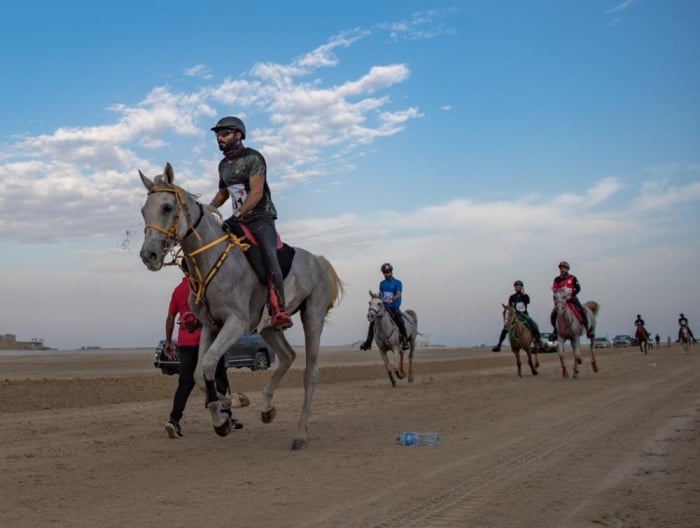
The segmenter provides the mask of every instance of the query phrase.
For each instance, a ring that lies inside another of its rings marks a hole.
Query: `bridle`
[[[194,303],[199,304],[204,298],[207,287],[219,270],[233,247],[237,246],[243,251],[249,250],[250,244],[231,233],[224,233],[223,235],[188,253],[182,252],[190,265],[190,284],[191,290],[194,295]],[[164,235],[169,241],[180,244],[193,232],[201,242],[201,237],[196,230],[205,214],[203,206],[198,201],[199,217],[196,222],[192,222],[192,216],[186,202],[181,188],[174,185],[167,187],[162,187],[149,190],[148,195],[159,192],[167,192],[175,194],[177,205],[174,221],[170,228],[166,229],[156,224],[146,224],[144,230],[152,229]],[[194,257],[224,241],[228,242],[217,261],[208,273],[204,276]],[[180,215],[183,210],[187,219],[188,231],[181,237],[177,236],[180,220]]]
[[[370,306],[368,310],[368,316],[372,324],[378,322],[385,316],[387,312],[382,301],[380,301],[380,308],[374,308]],[[398,328],[396,324],[390,316],[391,326],[392,330],[388,335],[384,336],[384,340],[388,340],[394,333]]]

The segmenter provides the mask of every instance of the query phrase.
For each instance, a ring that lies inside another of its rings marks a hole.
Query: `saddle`
[[[584,321],[583,316],[579,310],[576,303],[569,301],[567,301],[567,303],[571,309],[574,315],[577,319],[580,324],[583,324]]]
[[[242,238],[250,244],[250,248],[244,253],[248,261],[262,285],[267,286],[268,283],[263,262],[260,246],[252,233],[244,224],[238,222],[230,226],[229,231],[237,237]],[[290,271],[295,253],[295,249],[283,242],[277,234],[277,258],[279,263],[283,278],[287,277]]]

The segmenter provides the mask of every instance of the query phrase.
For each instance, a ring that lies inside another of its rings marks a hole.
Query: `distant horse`
[[[405,378],[404,363],[404,350],[401,349],[400,330],[385,307],[380,295],[369,291],[370,297],[367,318],[374,327],[374,340],[378,347],[390,381],[393,387],[397,386],[394,376],[399,380]],[[407,337],[409,342],[408,361],[408,382],[413,382],[413,370],[412,366],[417,334],[417,315],[415,311],[408,309],[403,314]],[[398,368],[395,363],[397,352],[400,356]],[[392,353],[390,358],[388,352]]]
[[[688,326],[681,326],[680,331],[680,339],[682,346],[683,350],[687,353],[689,353],[692,340]]]
[[[206,405],[212,417],[212,424],[217,434],[224,436],[230,431],[229,416],[223,412],[214,381],[215,370],[219,359],[241,336],[256,329],[275,351],[279,360],[278,366],[263,388],[261,415],[263,423],[271,423],[276,413],[273,403],[274,392],[296,357],[296,353],[287,341],[283,332],[274,330],[267,308],[268,286],[262,284],[243,252],[250,246],[244,240],[222,230],[219,219],[196,200],[195,196],[174,184],[174,171],[168,162],[163,173],[152,180],[139,171],[141,179],[149,193],[142,211],[145,222],[145,233],[140,257],[150,271],[161,270],[166,256],[176,244],[180,245],[190,271],[190,305],[195,315],[203,324],[195,381],[206,393]],[[299,311],[305,337],[306,365],[304,376],[305,393],[302,411],[292,449],[306,448],[311,399],[317,383],[320,340],[327,312],[339,302],[344,286],[332,266],[324,257],[314,255],[302,248],[296,248],[288,275],[284,281],[284,292],[290,314]]]
[[[635,338],[638,343],[640,348],[640,352],[642,352],[646,355],[648,353],[649,339],[649,334],[643,325],[637,325],[635,333]]]
[[[569,375],[565,364],[563,355],[565,343],[568,339],[572,346],[574,358],[574,378],[578,378],[578,365],[582,363],[579,340],[585,329],[583,325],[576,316],[572,307],[568,301],[568,294],[563,290],[555,290],[553,297],[556,310],[556,321],[558,336],[558,350],[562,371],[562,376],[568,379]],[[598,368],[594,351],[594,338],[596,323],[596,319],[599,309],[599,304],[594,301],[588,301],[583,306],[586,311],[591,331],[590,345],[591,361],[592,368],[594,372],[598,372]]]
[[[503,318],[504,322],[503,327],[508,333],[511,348],[516,358],[518,372],[518,376],[522,378],[522,366],[520,356],[520,350],[524,350],[527,354],[528,364],[533,375],[537,375],[539,364],[538,357],[536,351],[539,344],[534,342],[533,334],[512,305],[503,305]],[[533,351],[533,344],[535,346]]]

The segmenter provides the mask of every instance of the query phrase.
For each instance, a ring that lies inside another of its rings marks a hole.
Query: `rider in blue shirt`
[[[389,263],[385,263],[380,267],[385,279],[379,283],[379,292],[385,307],[392,317],[399,329],[402,350],[409,350],[409,345],[403,316],[400,310],[402,291],[402,285],[401,281],[393,277],[393,266]],[[360,347],[361,350],[370,350],[374,334],[374,324],[370,323],[366,341]]]

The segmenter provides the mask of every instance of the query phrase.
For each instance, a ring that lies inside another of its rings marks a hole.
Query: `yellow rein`
[[[190,273],[190,286],[195,298],[195,304],[199,304],[204,298],[207,286],[213,279],[218,272],[233,247],[238,246],[244,253],[251,245],[232,233],[228,233],[198,248],[192,252],[184,255],[192,265],[195,274]],[[170,192],[176,195],[178,206],[173,224],[169,230],[154,224],[147,224],[144,229],[152,229],[163,234],[168,238],[182,244],[177,232],[180,217],[180,213],[183,209],[187,217],[188,226],[195,234],[200,241],[202,239],[194,227],[190,213],[182,195],[182,191],[177,185],[170,188],[153,189],[148,193],[159,192]],[[228,243],[217,261],[205,278],[193,257],[227,240]]]

